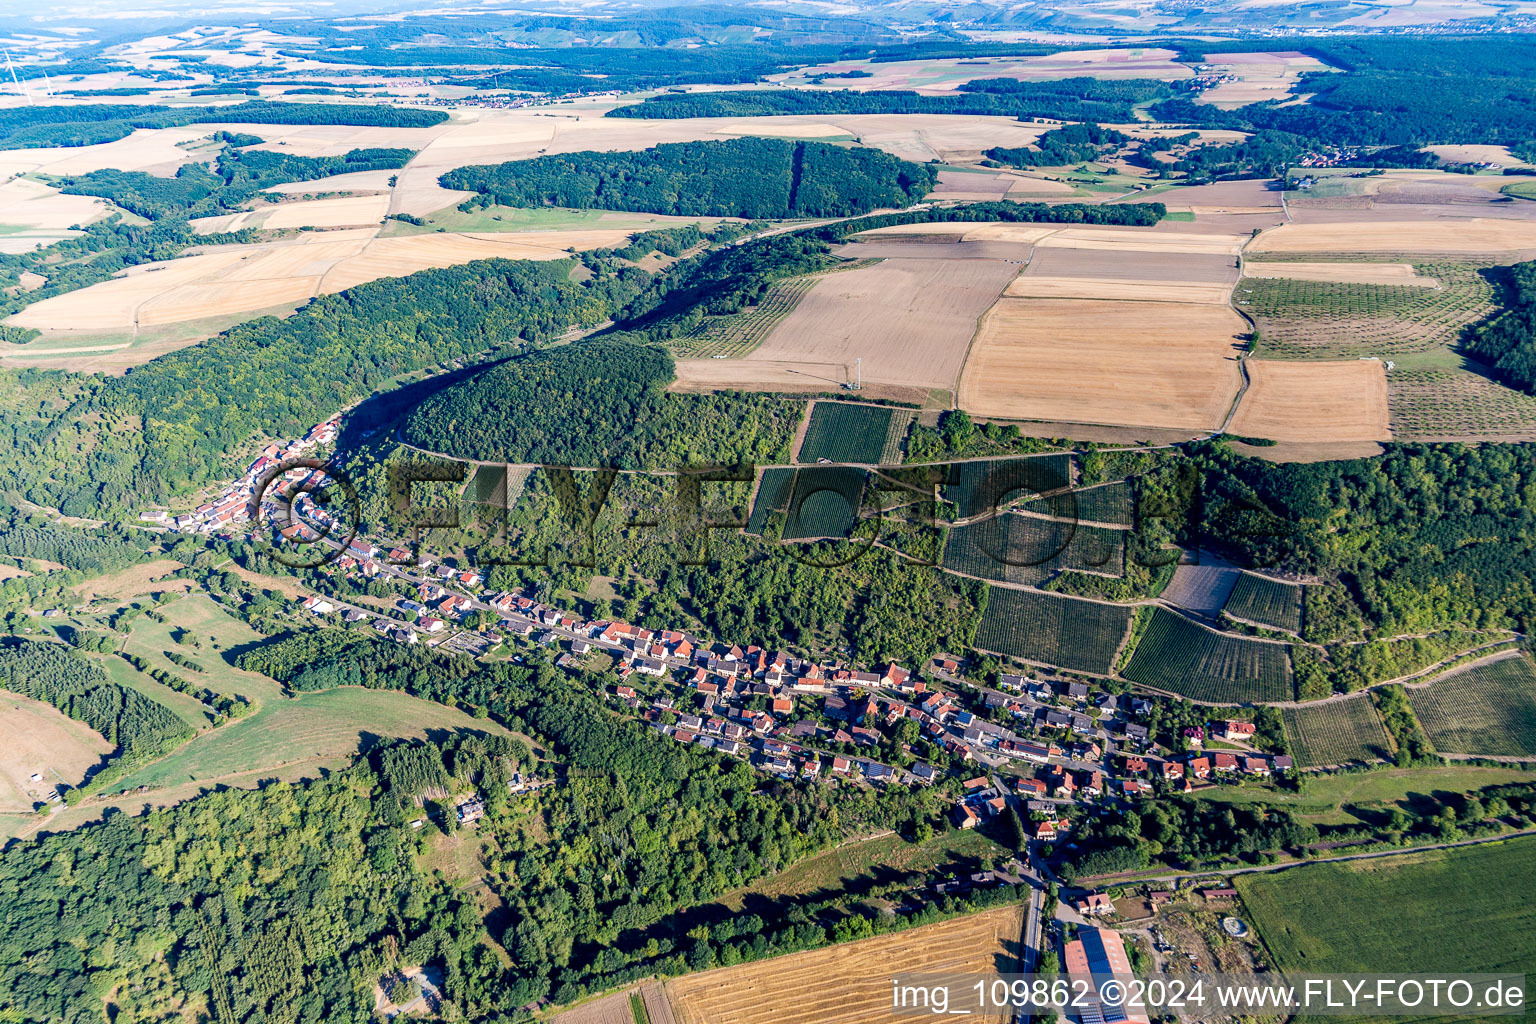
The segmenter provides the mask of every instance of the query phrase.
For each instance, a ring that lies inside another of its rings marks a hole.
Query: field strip
[[[1414,265],[1409,263],[1308,262],[1258,261],[1245,261],[1243,271],[1245,276],[1256,278],[1285,278],[1298,280],[1349,283],[1415,286],[1431,288],[1439,287],[1440,283],[1436,278],[1419,276]]]
[[[1383,441],[1392,439],[1385,364],[1377,360],[1304,361],[1247,359],[1244,364],[1251,383],[1241,399],[1228,429],[1236,435],[1297,442],[1340,441]]]
[[[908,970],[993,975],[1001,958],[1015,959],[1011,951],[1021,939],[1024,907],[1010,906],[876,937],[677,978],[664,985],[679,1024],[884,1024],[907,1019],[890,1013],[890,975]],[[973,1015],[970,1020],[1001,1020],[1000,1014],[990,1018]],[[843,979],[837,986],[826,984],[833,977]]]
[[[1025,273],[1015,279],[1004,292],[1005,296],[1025,298],[1104,299],[1135,301],[1212,303],[1227,304],[1232,286],[1223,283],[1199,284],[1162,280],[1128,280],[1035,276]]]
[[[1248,252],[1287,252],[1329,254],[1344,252],[1430,253],[1461,253],[1484,256],[1496,253],[1536,249],[1536,223],[1527,220],[1472,218],[1453,221],[1377,221],[1304,224],[1290,223],[1264,231],[1247,246]]]

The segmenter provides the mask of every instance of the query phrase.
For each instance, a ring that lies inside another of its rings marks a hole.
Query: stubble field
[[[68,718],[48,704],[0,689],[0,735],[6,739],[0,752],[0,813],[27,813],[61,784],[77,786],[87,771],[116,747],[84,724]],[[32,774],[42,774],[41,782],[31,781]]]
[[[891,1014],[890,976],[906,971],[939,972],[985,975],[1018,969],[1015,949],[1021,936],[1023,907],[1008,907],[878,937],[754,963],[686,976],[666,983],[665,989],[680,1024],[895,1024],[910,1018]],[[1004,1019],[970,1015],[969,1020]]]
[[[827,390],[857,377],[861,357],[863,382],[924,389],[954,387],[978,320],[1019,270],[1005,260],[886,259],[876,265],[822,276],[754,351],[740,360],[678,360],[677,375],[679,387],[715,386],[770,390]]]
[[[1251,382],[1239,405],[1230,427],[1233,434],[1282,441],[1306,442],[1390,440],[1391,436],[1387,381],[1384,365],[1380,360],[1286,361],[1251,359],[1245,363]]]
[[[974,415],[1004,419],[1040,420],[1203,430],[1220,426],[1240,383],[1236,354],[1247,324],[1229,308],[1212,303],[1140,302],[1121,300],[1025,299],[1003,298],[985,315],[960,383],[958,405]]]

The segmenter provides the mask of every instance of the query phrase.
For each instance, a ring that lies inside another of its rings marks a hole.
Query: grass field
[[[1303,591],[1301,586],[1249,573],[1241,573],[1223,610],[1234,617],[1295,633],[1300,631],[1302,623]]]
[[[1029,661],[1107,675],[1112,669],[1119,646],[1126,637],[1134,612],[1131,608],[1006,588],[990,588],[987,606],[977,629],[976,647]]]
[[[912,418],[909,411],[886,407],[819,401],[814,406],[797,459],[801,463],[814,463],[822,459],[832,462],[878,463],[887,449],[893,429],[899,426],[903,435]]]
[[[1382,806],[1398,804],[1408,808],[1422,797],[1438,794],[1464,793],[1492,786],[1516,782],[1536,782],[1536,773],[1519,769],[1464,766],[1448,766],[1435,768],[1386,769],[1361,773],[1312,775],[1303,778],[1301,792],[1230,787],[1213,787],[1199,792],[1200,799],[1242,805],[1261,803],[1284,807],[1317,824],[1340,824],[1359,823],[1348,808]]]
[[[1464,326],[1487,315],[1494,308],[1492,287],[1479,273],[1485,264],[1444,261],[1418,264],[1420,273],[1439,282],[1439,287],[1274,277],[1244,278],[1234,293],[1234,302],[1255,320],[1261,338],[1257,354],[1270,359],[1353,359],[1360,356],[1388,357],[1427,351],[1455,342]],[[1398,266],[1362,261],[1363,266]],[[1354,264],[1342,259],[1340,265],[1346,269]]]
[[[1022,907],[1007,907],[855,942],[687,976],[666,982],[666,990],[680,1024],[883,1024],[910,1019],[890,1013],[890,976],[903,971],[984,974],[1018,970],[1016,950],[1022,930]],[[1001,1020],[1000,1016],[969,1015],[967,1020],[984,1021]]]
[[[1369,696],[1362,694],[1355,697],[1318,706],[1287,707],[1282,712],[1285,735],[1297,764],[1302,767],[1332,766],[1357,761],[1385,760],[1391,755],[1392,743]]]
[[[200,735],[168,756],[128,774],[110,788],[115,794],[146,786],[155,789],[211,780],[265,766],[275,767],[306,760],[350,755],[365,750],[380,739],[465,731],[500,732],[501,728],[486,720],[476,720],[464,712],[398,692],[346,687],[267,703],[258,712]]]
[[[1216,633],[1164,608],[1157,608],[1123,673],[1129,680],[1199,700],[1219,702],[1283,701],[1292,699],[1293,691],[1287,646]]]
[[[1277,873],[1240,875],[1234,880],[1250,918],[1281,970],[1320,972],[1532,972],[1536,960],[1536,839],[1527,838],[1465,849],[1429,852],[1346,864],[1309,865]]]
[[[0,750],[0,813],[27,813],[62,785],[75,786],[81,782],[85,773],[115,749],[113,744],[84,724],[69,718],[49,704],[0,689],[0,734],[6,738]],[[35,774],[43,775],[42,781],[34,782],[30,777]]]
[[[1427,686],[1407,689],[1414,710],[1435,748],[1446,752],[1491,755],[1536,756],[1536,671],[1526,655],[1516,655],[1448,675]]]
[[[754,895],[773,898],[806,896],[822,891],[831,892],[845,889],[848,883],[879,870],[882,874],[924,872],[961,860],[980,860],[1003,853],[1002,848],[978,830],[941,832],[925,843],[913,843],[895,834],[845,844],[837,848],[801,861],[788,869],[721,897],[720,902],[731,910],[740,912]]]

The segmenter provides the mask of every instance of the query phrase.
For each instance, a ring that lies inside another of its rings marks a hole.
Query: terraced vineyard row
[[[797,469],[769,469],[764,472],[748,521],[747,532],[762,535],[775,513],[783,514],[782,540],[797,540],[852,536],[861,508],[868,475],[866,471],[849,467],[816,466]]]
[[[1536,439],[1536,397],[1518,392],[1486,377],[1464,370],[1394,370],[1388,372],[1389,406],[1393,436],[1400,439],[1482,438],[1508,440]]]
[[[900,448],[913,414],[908,410],[819,400],[813,407],[810,420],[797,459],[803,463],[814,463],[822,459],[832,462],[892,464],[885,456],[894,441],[896,449],[893,461],[899,463]]]
[[[1167,609],[1157,608],[1122,675],[1132,681],[1199,700],[1217,702],[1278,702],[1292,699],[1293,690],[1287,645],[1232,636],[1204,628]]]
[[[1124,574],[1124,531],[1042,519],[1009,513],[990,519],[950,529],[942,563],[944,568],[993,581],[1021,584],[1039,584],[1066,568],[1119,576]]]
[[[1075,508],[1075,517],[1081,521],[1129,526],[1133,525],[1134,511],[1134,493],[1128,481],[1115,481],[1110,483],[1073,491],[1072,503],[1059,499],[1038,497],[1022,505],[1023,510],[1048,515],[1072,514],[1067,510]]]
[[[1517,655],[1451,674],[1424,687],[1407,688],[1411,705],[1430,739],[1439,750],[1454,753],[1515,756],[1536,756],[1536,670],[1526,655]]]
[[[977,628],[976,647],[1028,661],[1079,671],[1108,674],[1129,628],[1135,609],[1013,589],[990,588],[987,607]]]
[[[689,334],[672,342],[673,353],[679,358],[735,358],[747,355],[761,343],[781,320],[790,313],[815,283],[816,277],[801,277],[775,283],[758,304],[740,312],[724,316],[708,317]]]
[[[1481,266],[1464,263],[1414,263],[1421,276],[1437,278],[1439,287],[1367,284],[1275,278],[1244,278],[1234,291],[1235,304],[1254,319],[1261,338],[1257,354],[1266,358],[1348,359],[1363,356],[1389,356],[1426,351],[1455,342],[1463,327],[1488,315],[1494,308],[1492,286],[1480,275]]]
[[[1069,486],[1072,480],[1072,458],[1068,453],[989,461],[960,462],[955,468],[957,482],[944,488],[944,499],[957,503],[957,518],[965,519],[981,515],[1008,501],[1026,502],[1033,496],[1059,491]],[[1069,499],[1037,499],[1032,511],[1055,515],[1069,515],[1073,506]]]
[[[1320,705],[1284,709],[1282,715],[1285,735],[1298,766],[1319,767],[1388,759],[1392,752],[1392,743],[1369,695],[1362,694],[1348,699]]]
[[[1244,572],[1240,574],[1223,610],[1232,617],[1299,634],[1302,625],[1303,587]]]

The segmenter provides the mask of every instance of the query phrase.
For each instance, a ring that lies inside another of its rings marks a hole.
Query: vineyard
[[[773,284],[760,302],[736,313],[707,317],[686,336],[671,341],[672,351],[677,358],[737,358],[745,356],[758,347],[826,274],[868,267],[880,261],[873,259],[857,259],[845,261],[818,274],[787,279]]]
[[[1080,671],[1109,675],[1119,647],[1127,633],[1134,611],[1130,608],[1004,588],[991,588],[986,609],[978,627],[975,647],[1025,660]]]
[[[1122,576],[1124,572],[1124,531],[1007,513],[972,524],[950,528],[942,562],[945,569],[993,581],[1020,584],[1039,584],[1065,568]]]
[[[1287,645],[1241,638],[1204,628],[1165,608],[1156,608],[1153,617],[1122,674],[1131,681],[1205,702],[1274,702],[1290,700],[1293,695]]]
[[[900,446],[914,415],[908,410],[836,402],[818,401],[814,405],[798,457],[799,462],[813,463],[823,459],[836,463],[897,464],[900,458]],[[894,459],[886,459],[894,443]]]
[[[1225,613],[1235,618],[1295,633],[1300,633],[1302,619],[1303,591],[1301,586],[1247,573],[1241,573],[1223,609]]]
[[[782,540],[798,540],[851,536],[862,505],[868,474],[861,470],[843,467],[808,467],[800,469],[769,469],[764,472],[747,526],[747,533],[762,535],[774,513],[783,514]]]
[[[1073,491],[1076,506],[1069,511],[1069,503],[1059,498],[1035,497],[1021,506],[1027,511],[1048,515],[1074,515],[1078,521],[1128,526],[1133,525],[1134,497],[1131,485],[1126,481],[1115,481],[1110,483]]]
[[[1031,510],[1045,514],[1070,516],[1073,503],[1066,495],[1043,499],[1035,496],[1051,494],[1069,487],[1072,480],[1072,457],[1068,454],[1051,454],[1042,456],[958,463],[954,466],[955,482],[945,487],[943,497],[957,504],[957,518],[966,519],[987,513],[999,505],[1012,501],[1035,500]]]
[[[816,277],[799,277],[775,283],[760,302],[740,312],[719,316],[708,317],[687,335],[672,341],[671,346],[677,358],[738,358],[747,355],[767,337],[782,319],[788,315],[815,284]]]
[[[1446,752],[1500,756],[1536,756],[1536,672],[1527,656],[1517,655],[1454,673],[1426,686],[1407,689],[1414,711],[1435,748]]]
[[[1267,358],[1337,359],[1364,356],[1391,356],[1426,351],[1458,341],[1462,328],[1494,311],[1493,291],[1477,265],[1462,263],[1414,263],[1419,274],[1439,280],[1439,287],[1350,283],[1282,278],[1243,278],[1233,295],[1236,305],[1254,319],[1260,338],[1256,353]]]
[[[1298,765],[1302,767],[1323,767],[1355,762],[1390,759],[1392,743],[1369,695],[1362,695],[1321,705],[1284,708],[1282,717],[1286,739]]]
[[[787,509],[795,472],[793,469],[771,468],[763,471],[746,529],[746,533],[761,536],[774,512],[782,512]]]
[[[1395,438],[1405,440],[1437,440],[1460,439],[1521,440],[1536,439],[1536,397],[1518,392],[1484,376],[1466,370],[1393,370],[1387,374],[1391,428]]]

